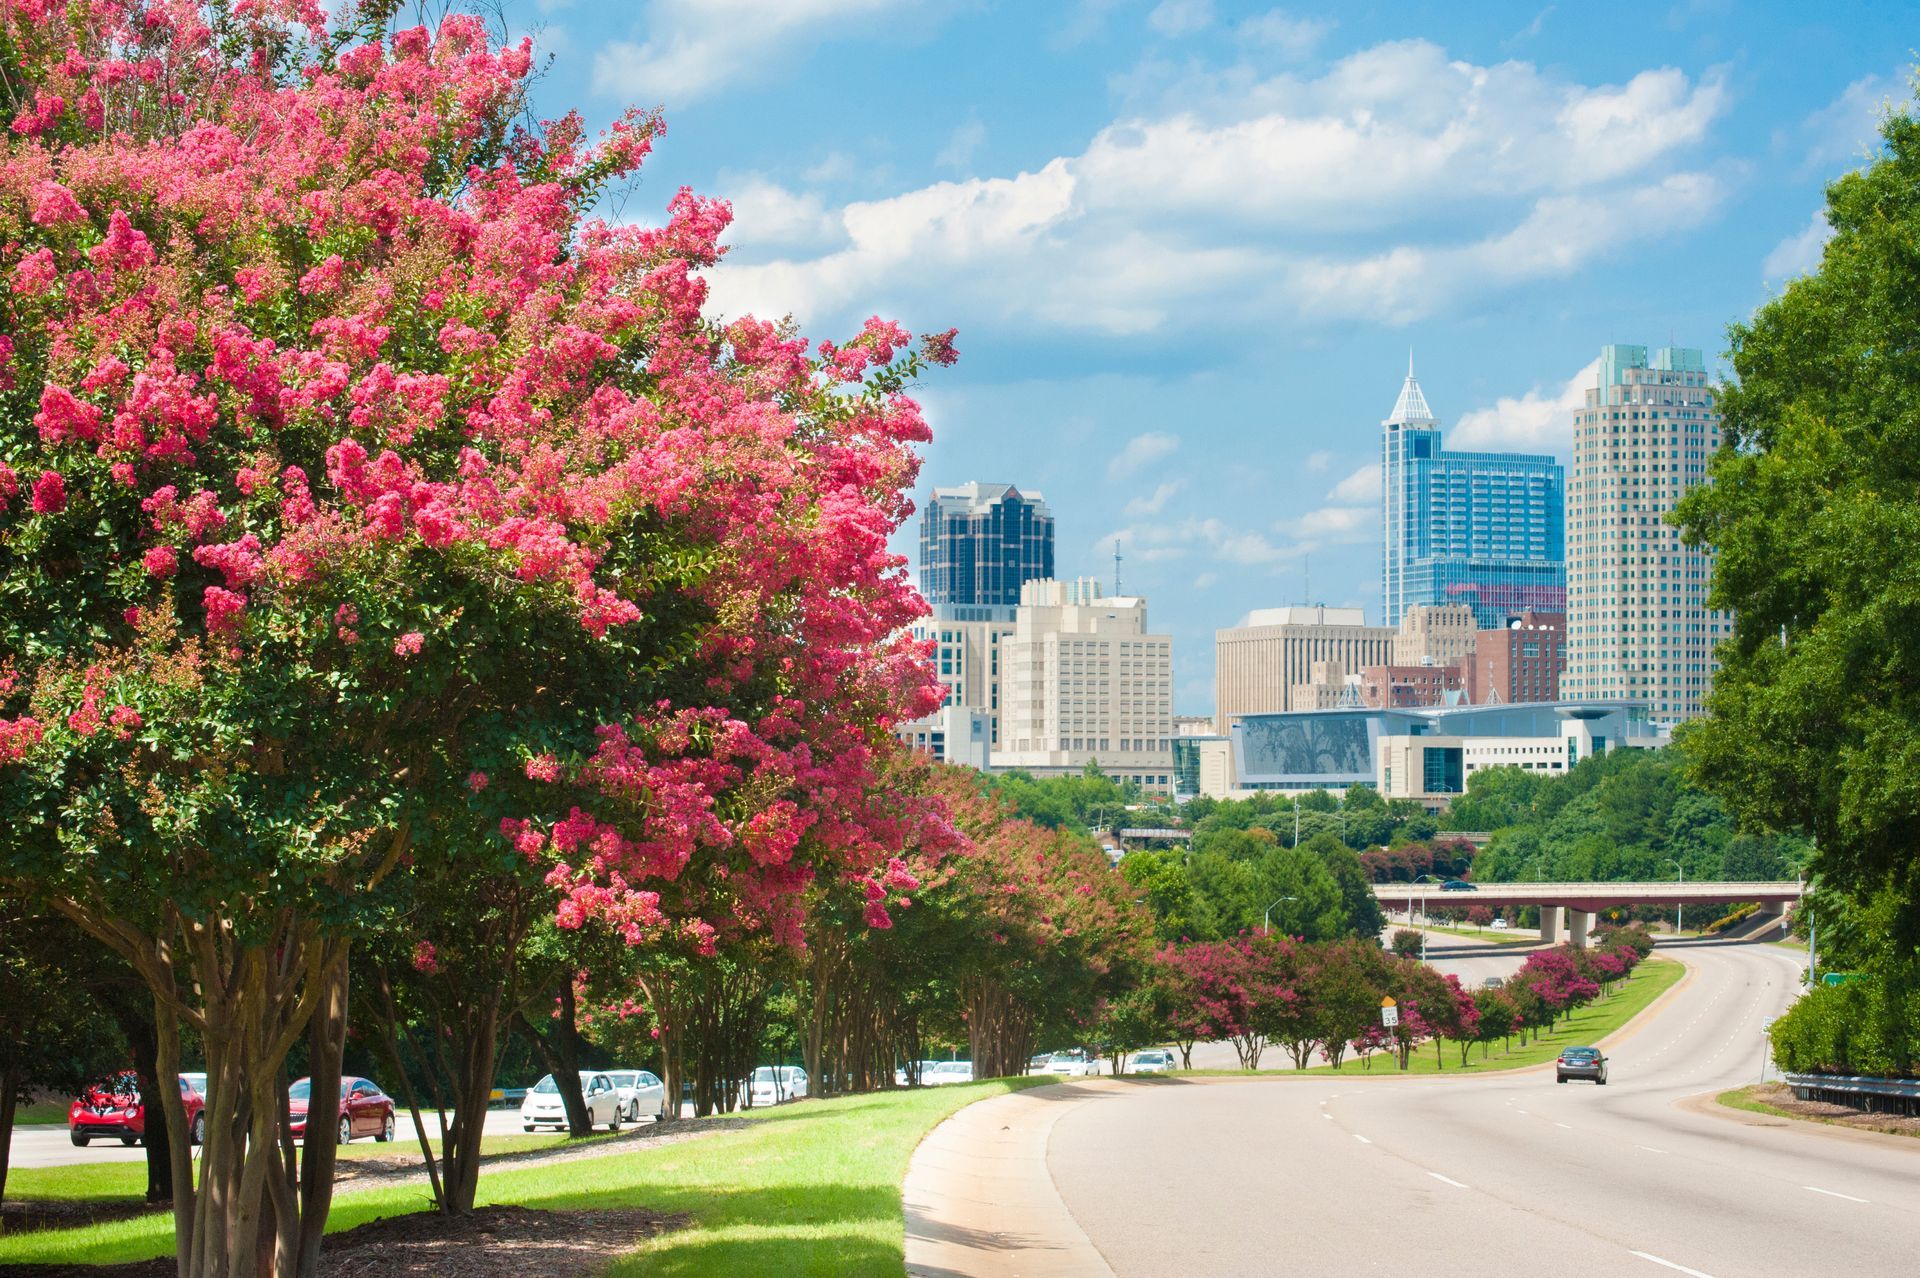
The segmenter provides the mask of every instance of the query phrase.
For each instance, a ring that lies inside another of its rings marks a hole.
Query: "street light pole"
[[[1271,910],[1279,904],[1298,900],[1293,896],[1284,896],[1277,899],[1268,906],[1263,914],[1263,935],[1270,935],[1270,920]]]
[[[1677,939],[1683,925],[1683,901],[1676,899],[1676,921],[1675,930]],[[1676,866],[1679,884],[1683,887],[1684,883],[1684,866],[1678,861],[1669,860],[1668,863]]]

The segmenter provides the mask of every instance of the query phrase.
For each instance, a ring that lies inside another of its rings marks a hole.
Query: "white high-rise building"
[[[1173,792],[1172,640],[1169,635],[1148,633],[1146,599],[1132,596],[1103,597],[1098,582],[1085,578],[1074,581],[1032,580],[1023,587],[1012,634],[1000,639],[1001,691],[999,742],[991,758],[995,770],[1019,768],[1041,775],[1075,773],[1094,761],[1110,776],[1133,778],[1150,792]]]
[[[1602,351],[1598,381],[1574,416],[1574,467],[1567,500],[1567,662],[1560,684],[1560,697],[1571,700],[1635,699],[1645,702],[1651,723],[1664,727],[1699,715],[1718,666],[1713,650],[1733,630],[1730,615],[1706,608],[1713,558],[1704,548],[1688,547],[1666,517],[1686,491],[1707,481],[1707,465],[1720,443],[1720,417],[1700,350],[1665,347],[1649,355],[1645,346],[1608,345]]]

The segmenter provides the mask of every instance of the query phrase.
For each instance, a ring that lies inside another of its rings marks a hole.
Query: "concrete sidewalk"
[[[974,1103],[943,1122],[915,1150],[904,1185],[907,1274],[920,1278],[1110,1278],[1113,1272],[1062,1202],[1046,1162],[1049,1138],[1056,1121],[1077,1106],[1122,1095],[1129,1084],[1115,1079],[1088,1079],[1036,1088]]]

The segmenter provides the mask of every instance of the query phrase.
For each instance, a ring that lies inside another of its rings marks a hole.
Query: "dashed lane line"
[[[1845,1200],[1856,1203],[1867,1204],[1870,1200],[1843,1193],[1814,1186],[1802,1186],[1808,1191]]]
[[[1372,1143],[1370,1139],[1362,1135],[1354,1134],[1354,1138],[1361,1143],[1366,1144],[1370,1144]]]
[[[1428,1175],[1433,1178],[1453,1187],[1465,1190],[1470,1187],[1443,1174],[1437,1172],[1429,1171]]]

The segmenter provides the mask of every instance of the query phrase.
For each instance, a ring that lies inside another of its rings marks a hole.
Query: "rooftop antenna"
[[[1410,345],[1409,350],[1408,379],[1414,379],[1414,366],[1413,349]]]
[[[1114,561],[1114,593],[1117,598],[1122,595],[1121,582],[1121,565],[1123,558],[1118,542],[1116,541],[1113,555]]]

